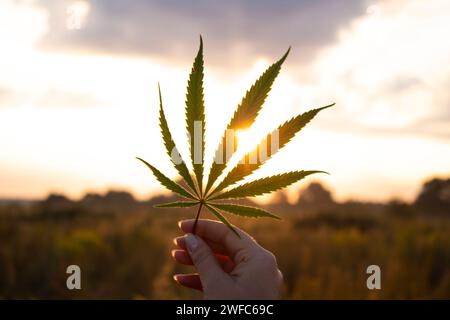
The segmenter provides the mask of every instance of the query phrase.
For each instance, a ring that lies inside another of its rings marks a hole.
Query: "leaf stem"
[[[199,219],[201,211],[203,205],[203,201],[201,201],[199,207],[194,223],[192,231],[193,234],[196,234],[196,231],[197,223]]]

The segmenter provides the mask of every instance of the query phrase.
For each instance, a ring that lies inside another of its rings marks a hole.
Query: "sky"
[[[87,192],[104,192],[111,188],[129,190],[142,200],[162,191],[152,174],[134,158],[141,156],[171,177],[177,176],[166,155],[158,127],[157,83],[160,82],[169,125],[182,155],[187,159],[188,151],[185,128],[184,107],[186,82],[199,42],[199,35],[203,35],[205,60],[206,150],[206,168],[211,162],[213,152],[226,125],[245,92],[263,71],[292,45],[291,51],[253,128],[245,134],[256,139],[299,113],[335,102],[336,106],[321,113],[289,144],[248,181],[260,176],[302,169],[324,170],[332,174],[309,179],[319,181],[332,190],[338,200],[384,201],[397,198],[409,201],[415,198],[423,182],[432,177],[447,177],[450,173],[450,4],[448,0],[335,0],[238,1],[124,0],[1,0],[0,5],[0,198],[41,198],[54,191],[77,199]],[[293,201],[307,182],[300,182],[289,188],[289,198]]]

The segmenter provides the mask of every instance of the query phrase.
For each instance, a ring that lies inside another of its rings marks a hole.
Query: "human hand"
[[[172,250],[172,255],[177,262],[187,265],[194,265],[197,270],[198,274],[185,274],[175,275],[174,279],[180,284],[186,287],[203,291],[205,299],[278,299],[282,282],[282,274],[278,268],[275,256],[270,252],[262,247],[244,231],[234,227],[242,238],[238,238],[227,226],[219,222],[210,220],[197,220],[196,235],[191,234],[195,220],[179,221],[180,228],[187,235],[173,239],[175,244],[181,249]]]

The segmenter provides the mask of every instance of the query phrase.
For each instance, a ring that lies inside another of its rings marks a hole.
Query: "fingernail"
[[[185,242],[185,236],[181,236],[179,237],[175,237],[177,238],[173,239],[173,241],[175,245],[180,247],[181,245],[182,247],[184,240]]]
[[[174,276],[173,274],[173,279],[177,282],[179,282],[179,278],[178,280],[179,276],[180,275],[176,274]]]
[[[198,244],[198,241],[195,235],[188,233],[190,234],[187,234],[185,242],[186,242],[186,247],[187,245],[188,250],[192,252],[193,251],[197,248]]]
[[[178,224],[178,226],[180,229],[183,221],[179,221]]]

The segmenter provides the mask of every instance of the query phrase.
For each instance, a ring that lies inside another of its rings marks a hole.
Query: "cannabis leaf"
[[[268,94],[275,79],[279,73],[282,64],[285,60],[290,51],[290,47],[282,58],[268,68],[252,86],[247,92],[236,110],[223,135],[220,143],[217,148],[215,161],[213,163],[210,172],[205,192],[208,193],[213,184],[226,167],[226,163],[236,150],[237,148],[237,140],[234,135],[231,137],[227,137],[228,129],[235,133],[238,130],[247,129],[253,124]],[[233,147],[230,153],[226,154],[226,138],[232,139]]]
[[[161,208],[182,208],[198,206],[193,230],[195,234],[196,226],[203,206],[226,225],[239,237],[238,233],[223,215],[224,212],[246,217],[266,217],[280,219],[275,215],[260,208],[225,202],[223,200],[247,198],[269,193],[286,187],[312,174],[327,172],[314,170],[310,171],[292,171],[258,179],[236,186],[236,184],[257,170],[274,154],[282,148],[321,111],[334,105],[332,104],[321,108],[313,109],[290,119],[273,131],[269,133],[257,144],[253,150],[244,155],[237,165],[220,181],[219,179],[225,170],[230,159],[236,152],[237,148],[236,130],[249,128],[255,121],[281,68],[289,53],[291,48],[276,62],[269,67],[249,89],[238,106],[223,135],[216,150],[216,155],[211,167],[205,188],[203,188],[204,168],[205,122],[203,84],[203,42],[200,36],[200,46],[196,56],[187,82],[186,105],[186,125],[191,161],[193,169],[192,175],[183,159],[172,138],[163,108],[161,89],[158,83],[160,105],[159,112],[159,124],[165,147],[173,165],[185,183],[182,185],[170,179],[156,168],[141,158],[137,158],[148,167],[159,182],[169,190],[189,200],[159,204],[154,207]],[[218,180],[218,185],[214,186]]]
[[[198,205],[199,202],[198,201],[194,202],[182,201],[180,202],[175,202],[159,204],[155,205],[156,208],[177,208],[190,207]]]
[[[320,108],[311,110],[295,117],[281,125],[274,131],[276,133],[275,138],[278,143],[276,147],[272,148],[272,141],[274,137],[273,133],[269,133],[256,147],[255,149],[249,152],[240,160],[238,165],[234,167],[215,189],[213,193],[217,193],[227,187],[236,183],[252,173],[256,170],[274,154],[286,145],[298,132],[322,110],[335,105],[333,104]],[[266,159],[261,159],[261,151],[265,151],[264,155]],[[252,155],[255,160],[251,161]]]
[[[215,196],[207,198],[211,200],[224,199],[240,198],[251,197],[261,195],[275,191],[288,186],[298,181],[311,174],[318,173],[326,173],[322,171],[295,171],[255,180],[251,182],[244,184]]]
[[[202,197],[202,189],[204,154],[205,117],[204,112],[203,89],[203,42],[200,36],[200,47],[192,67],[188,82],[186,97],[186,121],[188,137],[188,140],[190,148],[191,159],[195,175],[198,188],[198,194]],[[198,146],[198,142],[200,142],[200,146]]]
[[[161,92],[159,84],[158,85],[159,96],[160,102],[160,127],[166,149],[167,153],[169,156],[174,166],[179,173],[192,190],[193,190],[198,194],[194,184],[194,182],[184,161],[175,162],[174,156],[182,157],[176,147],[171,135],[164,113]]]

